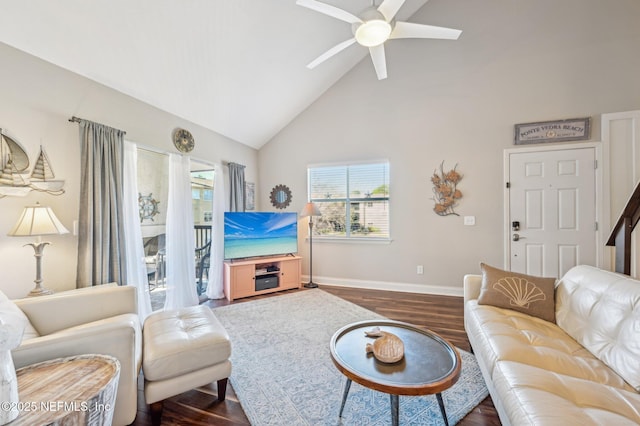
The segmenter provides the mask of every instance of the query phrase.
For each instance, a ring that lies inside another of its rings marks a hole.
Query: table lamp
[[[36,259],[36,272],[35,287],[29,294],[29,296],[39,296],[53,293],[53,291],[42,287],[42,276],[41,263],[44,247],[51,242],[41,241],[41,235],[64,234],[69,232],[56,217],[51,208],[42,206],[38,203],[34,206],[29,206],[25,207],[18,221],[7,235],[12,236],[37,236],[37,242],[25,244],[33,247],[35,252],[34,256]]]
[[[312,250],[313,216],[321,216],[321,213],[318,207],[312,202],[308,202],[303,209],[300,215],[302,217],[309,217],[309,241],[310,247],[309,270],[309,282],[303,285],[308,288],[316,288],[319,286],[313,282],[312,275]]]

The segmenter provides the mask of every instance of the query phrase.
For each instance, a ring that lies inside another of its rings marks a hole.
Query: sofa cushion
[[[0,292],[0,322],[18,322],[24,329],[22,340],[34,338],[39,336],[39,334],[22,310],[1,291]]]
[[[615,371],[640,393],[640,318],[640,282],[627,276],[599,269],[591,266],[581,265],[573,268],[566,273],[558,284],[556,314],[558,325],[578,342]]]
[[[496,391],[502,398],[502,406],[512,425],[574,425],[578,426],[591,425],[640,425],[640,394],[633,391],[616,388],[599,383],[581,379],[510,361],[500,361],[494,368],[493,381]]]
[[[550,322],[555,322],[555,279],[538,277],[503,270],[481,263],[482,279],[482,286],[480,295],[477,303],[509,309],[540,318]]]
[[[491,375],[499,361],[514,361],[565,375],[600,383],[627,390],[634,390],[614,370],[608,367],[556,325],[535,317],[492,306],[478,305],[476,301],[469,301],[465,307],[465,325],[475,353],[482,356]]]

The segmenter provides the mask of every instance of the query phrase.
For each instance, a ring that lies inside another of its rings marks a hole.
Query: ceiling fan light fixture
[[[384,44],[389,38],[398,39],[414,38],[427,39],[436,39],[457,40],[462,31],[449,28],[399,21],[395,20],[396,14],[407,0],[382,0],[379,6],[375,6],[376,1],[372,0],[372,5],[363,10],[357,17],[349,12],[318,0],[296,0],[296,4],[303,6],[321,13],[351,24],[351,29],[353,37],[336,45],[307,65],[308,68],[313,68],[328,59],[355,43],[368,48],[378,79],[381,80],[387,77],[385,50]]]
[[[387,40],[388,40],[392,30],[392,26],[384,20],[378,19],[372,19],[361,24],[355,31],[355,40],[361,45],[367,47],[374,47],[382,44]]]

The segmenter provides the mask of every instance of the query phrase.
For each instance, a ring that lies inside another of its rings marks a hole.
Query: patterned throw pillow
[[[490,305],[513,310],[533,316],[555,323],[555,278],[543,278],[497,269],[481,262],[482,280],[481,292],[478,300],[478,304]]]

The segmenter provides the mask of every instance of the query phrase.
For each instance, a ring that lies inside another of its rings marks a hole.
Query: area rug
[[[368,389],[354,382],[351,387],[342,418],[338,417],[345,378],[331,362],[329,345],[331,338],[338,329],[350,323],[363,320],[385,318],[375,313],[318,289],[313,289],[214,308],[214,312],[229,333],[232,344],[232,366],[231,383],[246,414],[252,425],[389,425],[391,420],[389,395]],[[461,376],[455,385],[442,393],[450,425],[454,425],[489,394],[474,356],[460,349],[462,361]],[[435,396],[400,396],[400,425],[436,425],[444,423]]]

